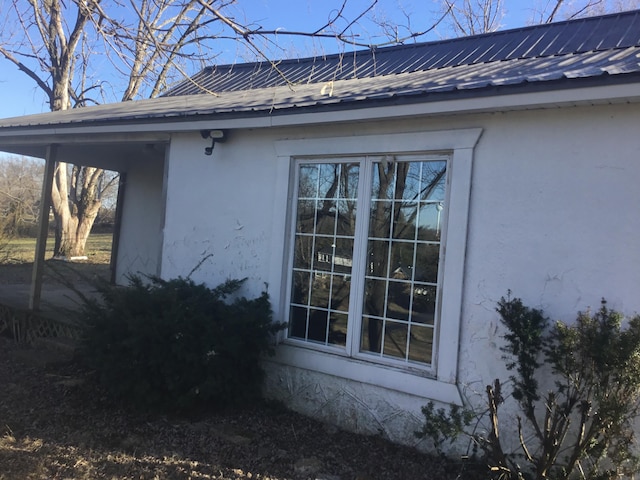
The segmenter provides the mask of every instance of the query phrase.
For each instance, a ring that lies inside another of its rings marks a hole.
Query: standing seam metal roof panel
[[[204,91],[215,92],[236,91],[283,86],[290,86],[411,73],[432,71],[454,67],[466,67],[465,73],[476,72],[472,65],[488,65],[510,61],[518,61],[520,78],[536,78],[557,77],[557,72],[545,76],[543,68],[556,68],[560,65],[566,65],[573,68],[572,62],[583,62],[584,66],[576,65],[574,70],[579,70],[591,63],[601,61],[600,52],[605,57],[616,54],[617,50],[640,45],[640,10],[623,13],[548,24],[449,40],[356,51],[319,57],[247,64],[211,66],[205,69],[168,91],[162,96],[193,95]],[[531,64],[522,60],[554,58],[551,62],[535,62],[535,70],[530,70]],[[576,57],[571,56],[592,51],[592,55]],[[566,58],[558,62],[557,56]],[[616,67],[624,71],[627,67]]]
[[[618,48],[625,45],[625,39],[629,31],[630,25],[629,26],[630,20],[628,17],[623,17],[617,22],[616,22],[608,28],[608,33],[604,40],[603,39],[603,44],[608,45],[614,45]]]

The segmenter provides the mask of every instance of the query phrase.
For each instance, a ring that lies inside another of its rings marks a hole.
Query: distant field
[[[0,263],[16,263],[33,262],[36,242],[35,238],[20,238],[6,241],[0,244]],[[89,262],[98,264],[109,263],[112,243],[112,234],[91,234],[87,242],[86,253]],[[49,237],[47,243],[46,259],[52,258],[53,253],[53,247],[54,239]]]

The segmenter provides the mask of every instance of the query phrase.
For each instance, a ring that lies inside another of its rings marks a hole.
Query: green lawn
[[[32,262],[34,259],[35,247],[36,242],[35,238],[18,238],[16,239],[5,240],[0,243],[0,262],[11,263],[15,263]],[[112,243],[112,235],[101,233],[99,234],[91,234],[88,239],[85,253],[89,258],[89,262],[94,263],[109,263]],[[46,259],[52,258],[53,253],[53,246],[54,240],[52,236],[49,236],[47,243]]]

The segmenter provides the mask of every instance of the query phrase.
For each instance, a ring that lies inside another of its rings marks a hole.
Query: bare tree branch
[[[596,15],[601,15],[640,8],[640,0],[574,0],[570,2],[563,0],[554,0],[548,1],[534,11],[533,23],[549,23],[560,20],[568,20]]]
[[[109,82],[94,77],[92,58],[109,58],[114,68],[114,73],[125,78],[121,100],[130,100],[144,93],[155,96],[166,86],[171,76],[178,74],[189,79],[188,64],[202,68],[202,64],[211,62],[215,57],[214,42],[222,37],[240,41],[261,58],[270,61],[270,56],[257,40],[276,45],[272,40],[285,34],[337,39],[345,43],[370,47],[357,41],[351,30],[373,7],[378,0],[371,0],[371,4],[350,21],[345,18],[346,0],[330,16],[327,23],[314,32],[285,32],[241,25],[223,10],[233,4],[235,0],[114,0],[121,10],[113,9],[97,0],[12,0],[11,5],[21,28],[10,33],[0,32],[0,55],[26,73],[47,96],[52,110],[60,110],[100,102],[99,97],[89,98],[93,91],[103,93]],[[59,228],[56,234],[56,253],[76,255],[84,248],[83,232],[87,233],[100,205],[100,196],[97,185],[103,177],[102,170],[79,166],[70,167],[61,162],[56,169],[52,195],[56,220]],[[135,19],[125,16],[118,18],[122,11],[135,12]],[[346,26],[339,29],[335,25],[344,21]],[[219,31],[211,33],[215,24],[220,26]]]
[[[563,0],[557,0],[555,6],[550,14],[546,20],[545,23],[549,23],[553,22],[558,12],[560,7],[563,3]]]
[[[39,87],[48,95],[49,97],[52,93],[51,89],[47,83],[42,80],[38,74],[28,67],[18,59],[10,52],[6,49],[0,45],[0,53],[8,60],[13,63],[23,72],[36,82]]]
[[[443,0],[444,9],[453,29],[457,36],[468,36],[491,32],[499,29],[501,21],[505,14],[503,0]]]

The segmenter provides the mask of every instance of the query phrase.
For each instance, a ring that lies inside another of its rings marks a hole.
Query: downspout
[[[43,279],[44,262],[49,223],[49,213],[51,205],[51,199],[54,175],[57,158],[58,144],[51,144],[47,146],[45,162],[45,169],[41,195],[41,199],[38,223],[38,234],[36,240],[36,246],[32,274],[29,302],[29,309],[34,310],[39,310],[40,306],[41,295]]]

